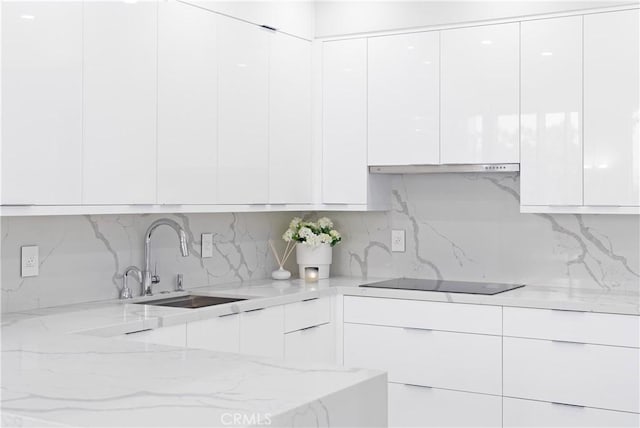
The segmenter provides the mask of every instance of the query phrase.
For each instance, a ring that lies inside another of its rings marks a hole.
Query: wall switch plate
[[[209,258],[213,257],[213,233],[202,233],[201,236],[201,258]]]
[[[391,252],[405,252],[406,248],[405,243],[405,230],[392,230],[391,237]]]
[[[33,277],[39,275],[39,246],[22,246],[21,249],[21,277]]]

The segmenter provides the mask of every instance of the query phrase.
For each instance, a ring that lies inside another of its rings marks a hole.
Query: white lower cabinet
[[[353,324],[346,323],[344,327],[344,365],[351,367],[361,367],[388,371],[388,381],[475,392],[502,395],[502,377],[501,366],[502,340],[500,336],[494,336],[380,326]]]
[[[120,339],[149,344],[156,344],[180,347],[186,347],[186,324],[181,324],[173,326],[165,327],[154,329],[133,332],[119,336]]]
[[[503,338],[503,358],[504,396],[514,397],[630,412],[640,412],[640,349],[623,347],[594,345],[546,340],[537,340],[507,337]]]
[[[244,354],[277,358],[284,358],[284,306],[276,306],[272,307],[254,310],[241,313],[240,317],[240,353]]]
[[[196,348],[216,351],[237,353],[240,349],[240,314],[232,314],[209,319],[187,323],[186,338],[188,348]]]
[[[334,325],[329,323],[306,328],[285,334],[285,360],[289,361],[308,362],[315,362],[331,364],[336,364],[335,351],[335,342]]]
[[[503,398],[503,427],[574,427],[578,428],[593,427],[609,428],[614,427],[640,427],[640,414],[597,409],[585,407],[563,405],[555,403],[509,398]]]
[[[406,384],[389,383],[388,389],[389,403],[389,427],[500,427],[502,423],[502,398],[498,396],[471,393],[418,386]]]

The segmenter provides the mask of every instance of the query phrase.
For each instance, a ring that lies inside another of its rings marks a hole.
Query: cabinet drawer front
[[[344,317],[346,322],[404,327],[408,327],[498,335],[502,334],[502,307],[490,306],[437,302],[345,296],[344,301]]]
[[[503,356],[504,396],[523,398],[623,411],[640,412],[640,349],[605,346],[505,337],[503,341]]]
[[[504,321],[504,336],[510,336],[569,341],[584,343],[636,347],[640,347],[640,317],[631,315],[620,315],[540,309],[514,308],[504,307],[503,311]]]
[[[225,352],[239,352],[240,318],[238,314],[231,315],[187,323],[187,347],[211,350]]]
[[[240,353],[244,354],[280,358],[284,358],[284,313],[282,305],[273,307],[241,313],[240,324]]]
[[[316,298],[302,301],[290,304],[284,306],[285,316],[285,332],[290,332],[331,322],[331,300],[328,296],[324,298]]]
[[[489,395],[469,393],[401,384],[390,383],[388,388],[389,402],[389,427],[396,427],[501,427],[502,421],[502,398]]]
[[[147,344],[156,344],[180,347],[185,347],[186,343],[186,328],[184,324],[180,324],[178,325],[131,333],[119,336],[121,339],[130,341],[146,343]]]
[[[572,406],[560,405],[554,403],[508,398],[503,400],[504,427],[574,427],[578,428],[591,427],[600,427],[604,428],[617,427],[640,427],[640,415],[631,413]]]
[[[336,364],[335,344],[334,325],[329,323],[292,332],[285,335],[285,358],[287,361],[310,362],[317,362],[331,364]]]
[[[501,384],[501,338],[493,336],[400,328],[354,324],[344,324],[344,366],[376,369],[388,371],[388,381],[500,395],[502,391]]]

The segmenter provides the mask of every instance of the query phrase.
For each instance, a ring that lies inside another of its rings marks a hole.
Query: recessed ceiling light
[[[490,40],[485,40],[481,41],[481,44],[486,45],[491,45],[492,43],[492,41]]]
[[[552,56],[553,54],[553,52],[547,51],[543,51],[545,52],[541,52],[541,56]]]
[[[22,14],[24,15],[20,15],[21,20],[22,19],[29,20],[34,20],[36,16],[28,14]]]

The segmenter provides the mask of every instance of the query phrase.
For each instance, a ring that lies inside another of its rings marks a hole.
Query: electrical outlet
[[[202,233],[201,236],[201,258],[209,258],[213,257],[213,233]]]
[[[405,246],[405,230],[392,230],[391,239],[391,252],[405,252],[406,247]]]
[[[33,277],[39,275],[39,246],[22,246],[21,249],[21,277]]]

